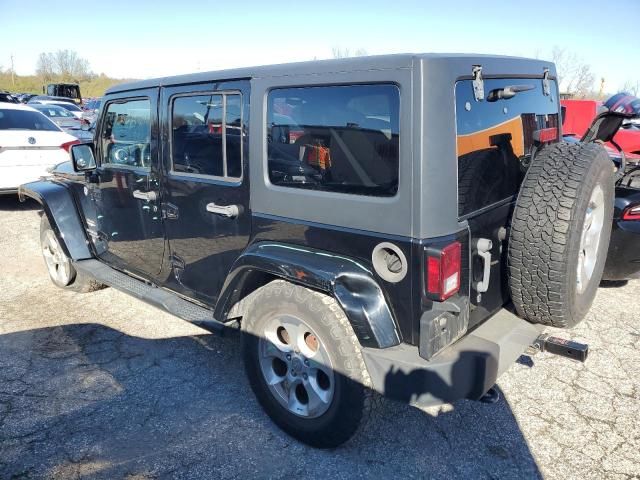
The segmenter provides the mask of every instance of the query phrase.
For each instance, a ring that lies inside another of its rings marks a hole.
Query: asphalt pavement
[[[520,358],[498,382],[501,400],[493,405],[467,401],[424,410],[384,400],[377,416],[352,442],[331,451],[315,450],[299,443],[275,427],[256,402],[243,372],[237,334],[214,335],[110,288],[84,295],[60,290],[49,281],[39,247],[38,205],[0,196],[0,479],[54,478],[139,479],[166,478],[204,479],[275,478],[289,479],[320,478],[474,478],[623,479],[640,478],[640,376],[637,371],[640,360],[640,281],[600,290],[590,314],[577,328],[558,334],[591,344],[590,357],[584,365],[546,354]]]

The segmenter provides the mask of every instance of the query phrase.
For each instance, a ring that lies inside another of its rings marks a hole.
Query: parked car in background
[[[56,105],[61,107],[65,109],[71,113],[76,117],[80,119],[82,118],[82,109],[67,99],[61,99],[57,97],[37,96],[28,101],[29,105],[37,104],[52,105]]]
[[[38,95],[30,93],[22,93],[17,95],[17,98],[20,103],[25,103],[25,104],[32,98]]]
[[[46,116],[65,132],[83,141],[90,141],[92,138],[92,134],[82,127],[87,123],[82,120],[66,109],[56,104],[38,104],[36,103],[29,105],[33,108],[44,114]]]
[[[4,91],[0,91],[0,102],[7,103],[18,103],[18,101],[10,92]]]
[[[80,91],[79,85],[74,83],[53,83],[47,85],[46,90],[46,94],[50,96],[55,96],[68,98],[75,103],[79,105],[82,103],[82,99]],[[43,86],[43,93],[45,93],[45,90]]]
[[[69,158],[69,150],[72,145],[79,143],[76,138],[64,132],[54,123],[44,115],[33,108],[20,104],[0,103],[0,194],[17,193],[18,186],[22,183],[35,180],[48,173],[47,169],[52,166]]]
[[[96,119],[102,102],[102,98],[98,98],[89,100],[82,110],[83,110],[82,118],[88,121],[88,122],[92,122]]]
[[[603,107],[603,102],[595,100],[572,100],[561,100],[563,116],[563,135],[580,138],[585,134],[600,111]],[[629,158],[640,158],[640,120],[636,119],[626,119],[622,124],[617,132],[612,139]]]
[[[604,143],[606,150],[618,171],[616,182],[612,232],[602,280],[618,282],[636,278],[640,275],[640,131],[636,123],[640,115],[640,100],[632,96],[624,94],[617,94],[604,102],[589,100],[561,100],[564,142],[575,143],[596,139]]]

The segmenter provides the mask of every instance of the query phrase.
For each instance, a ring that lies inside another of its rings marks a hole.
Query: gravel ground
[[[19,204],[12,198],[0,199],[0,478],[101,478],[444,478],[532,478],[567,479],[640,478],[640,375],[640,303],[637,280],[624,287],[601,289],[589,317],[565,336],[590,343],[592,354],[585,365],[545,354],[522,358],[498,381],[503,399],[492,405],[464,401],[426,411],[383,400],[380,414],[357,439],[333,451],[317,451],[298,443],[276,428],[261,410],[250,390],[240,362],[237,335],[215,336],[110,288],[83,296],[58,289],[49,281],[39,250],[37,205]]]

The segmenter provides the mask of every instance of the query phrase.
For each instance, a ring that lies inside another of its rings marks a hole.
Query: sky
[[[557,46],[575,54],[591,67],[597,79],[605,78],[605,91],[618,90],[627,81],[640,82],[640,51],[636,26],[640,15],[640,0],[536,0],[514,1],[474,0],[299,1],[228,1],[160,0],[62,1],[53,9],[51,0],[0,0],[0,67],[9,68],[13,57],[15,71],[20,75],[34,74],[39,53],[71,48],[88,60],[93,71],[118,78],[144,78],[237,67],[331,58],[333,47],[365,50],[369,54],[416,52],[451,52],[501,54],[550,59],[553,47]]]

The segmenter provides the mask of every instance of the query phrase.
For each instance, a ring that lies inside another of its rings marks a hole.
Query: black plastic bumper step
[[[146,283],[114,269],[94,259],[75,261],[74,266],[77,270],[94,278],[101,283],[105,284],[131,295],[178,317],[210,331],[220,331],[225,328],[225,324],[214,319],[213,312],[188,301],[174,293]]]

